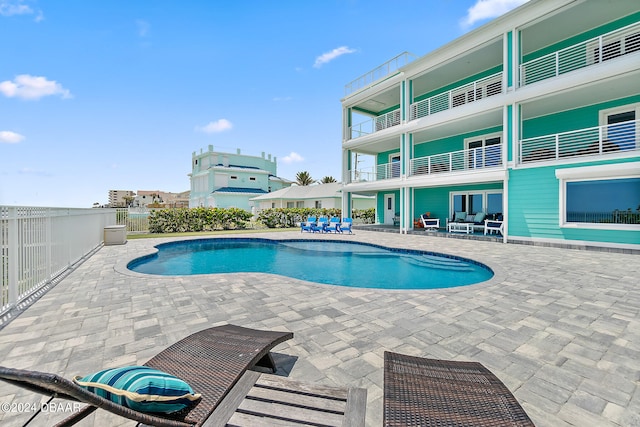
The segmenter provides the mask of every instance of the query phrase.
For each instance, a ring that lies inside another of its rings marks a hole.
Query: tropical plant
[[[309,172],[305,171],[301,171],[296,174],[296,181],[298,185],[303,186],[307,186],[315,182],[315,180],[310,176]]]
[[[330,183],[334,183],[338,181],[334,178],[335,177],[330,176],[325,176],[319,181],[323,184]]]

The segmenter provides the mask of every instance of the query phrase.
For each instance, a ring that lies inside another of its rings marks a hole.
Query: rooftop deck
[[[249,327],[293,331],[294,338],[276,347],[276,356],[295,361],[281,373],[299,381],[338,386],[365,387],[368,391],[367,426],[382,425],[383,354],[385,350],[433,358],[480,361],[506,384],[538,427],[579,425],[627,426],[640,424],[640,291],[637,285],[640,269],[638,255],[507,244],[477,240],[438,238],[427,233],[404,235],[358,230],[352,236],[305,234],[304,238],[352,240],[466,256],[487,264],[497,273],[490,281],[461,288],[421,291],[390,291],[336,287],[259,273],[177,277],[144,276],[126,271],[126,263],[167,239],[129,240],[126,245],[103,247],[25,311],[0,330],[0,352],[4,366],[55,372],[67,377],[109,367],[143,363],[159,351],[188,334],[216,324],[231,323]],[[0,402],[17,403],[41,402],[41,397],[1,382]],[[99,412],[80,425],[128,425],[132,423]],[[0,424],[6,426],[22,425],[31,414],[0,411]],[[261,233],[259,237],[276,239],[300,238],[300,232]],[[49,420],[60,420],[65,413],[48,413]]]

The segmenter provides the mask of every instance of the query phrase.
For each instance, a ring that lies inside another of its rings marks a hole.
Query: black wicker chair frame
[[[533,423],[513,395],[497,377],[480,363],[437,360],[385,352],[384,357],[384,395],[383,402],[385,427],[397,426],[408,427],[412,426],[431,427],[460,426],[531,427]]]
[[[175,343],[148,361],[145,365],[172,374],[186,381],[197,393],[201,393],[202,397],[195,405],[177,413],[168,415],[144,413],[119,405],[90,392],[71,381],[54,374],[0,367],[0,379],[7,382],[36,392],[54,397],[87,403],[80,411],[60,422],[57,426],[69,426],[75,424],[99,408],[147,425],[174,427],[201,426],[246,371],[257,365],[267,367],[275,371],[275,366],[269,352],[273,347],[293,337],[293,333],[250,329],[233,325],[224,325],[207,329],[193,334]]]

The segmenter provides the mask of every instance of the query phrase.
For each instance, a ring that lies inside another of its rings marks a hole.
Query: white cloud
[[[141,20],[136,20],[136,24],[138,32],[139,37],[146,37],[149,35],[150,29],[150,25],[147,21]]]
[[[10,98],[15,97],[25,99],[38,99],[46,96],[59,95],[63,98],[72,98],[70,91],[66,89],[61,85],[55,81],[48,80],[44,77],[38,76],[33,76],[24,74],[16,76],[13,81],[6,81],[0,82],[0,93]]]
[[[527,2],[529,0],[477,0],[475,4],[467,10],[467,14],[460,22],[461,26],[466,29],[470,27],[477,22],[480,21],[493,18],[500,16],[521,5]]]
[[[337,48],[336,48],[329,52],[324,53],[316,58],[315,62],[313,66],[315,68],[319,68],[323,65],[345,54],[355,53],[357,49],[352,49],[346,46],[342,46]]]
[[[225,131],[232,129],[233,125],[229,120],[225,119],[218,119],[220,120],[213,121],[204,126],[200,127],[196,127],[196,130],[202,132],[210,134],[213,133],[217,133]]]
[[[0,131],[0,143],[6,143],[13,144],[18,143],[24,140],[26,138],[22,135],[11,131]]]
[[[300,162],[304,161],[304,158],[297,153],[295,152],[291,152],[291,153],[283,158],[282,157],[282,162],[286,164],[288,164]]]
[[[293,98],[290,96],[287,96],[283,97],[274,97],[273,100],[275,102],[282,102],[291,101]]]
[[[0,16],[10,17],[16,15],[29,15],[36,14],[35,21],[38,22],[42,21],[44,18],[42,10],[35,10],[28,5],[24,4],[23,0],[0,0]]]

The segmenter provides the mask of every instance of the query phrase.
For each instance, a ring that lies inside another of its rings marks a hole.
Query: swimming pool
[[[364,243],[327,240],[276,240],[252,238],[216,238],[172,242],[157,245],[158,253],[137,258],[128,264],[126,268],[139,273],[162,275],[186,275],[249,272],[258,272],[276,274],[313,282],[361,288],[405,289],[430,289],[462,286],[489,280],[494,274],[487,266],[469,259],[423,251],[390,248]]]

